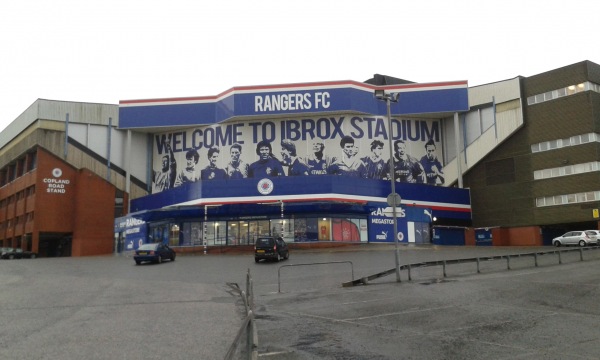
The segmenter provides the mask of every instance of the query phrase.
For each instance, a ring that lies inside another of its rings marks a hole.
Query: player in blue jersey
[[[201,170],[201,180],[212,180],[227,179],[227,175],[225,170],[217,167],[217,163],[220,151],[217,147],[211,147],[208,152],[208,157],[209,165],[205,167],[205,168]]]
[[[396,140],[394,143],[395,154],[394,155],[394,166],[393,175],[396,182],[419,183],[425,183],[425,173],[423,167],[419,161],[415,158],[406,153],[406,143],[402,140]],[[390,161],[386,165],[386,178],[391,180]]]
[[[309,175],[309,170],[308,166],[297,157],[296,146],[292,141],[288,139],[284,139],[281,143],[281,151],[282,161],[284,165],[288,167],[287,176]]]
[[[309,175],[326,175],[328,167],[332,164],[332,159],[328,156],[324,154],[325,145],[321,142],[316,141],[312,144],[313,153],[306,157],[305,162],[309,169]]]
[[[342,149],[342,156],[334,161],[328,169],[328,174],[333,175],[341,175],[365,178],[367,177],[366,169],[362,161],[356,155],[357,153],[353,138],[349,136],[345,136],[340,140],[340,145]]]
[[[225,169],[229,179],[239,179],[248,177],[248,172],[249,166],[247,163],[240,159],[242,151],[242,146],[238,143],[234,143],[230,148],[230,154],[231,158]]]
[[[386,161],[382,158],[383,146],[384,146],[383,141],[375,140],[371,142],[370,150],[371,148],[371,155],[361,158],[365,166],[368,178],[377,179],[382,179],[385,177],[385,173]]]
[[[424,169],[426,176],[426,183],[430,185],[443,185],[445,181],[443,171],[443,167],[435,154],[436,146],[434,141],[431,139],[425,144],[426,154],[421,158],[420,162]]]
[[[249,166],[248,177],[253,178],[274,177],[285,176],[283,168],[278,159],[273,155],[271,143],[268,141],[264,140],[257,143],[256,152],[260,159]]]

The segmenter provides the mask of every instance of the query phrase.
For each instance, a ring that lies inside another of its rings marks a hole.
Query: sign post
[[[392,93],[386,94],[384,90],[375,90],[375,97],[386,102],[387,110],[388,134],[388,138],[390,157],[389,163],[390,171],[391,194],[387,198],[388,203],[393,209],[393,232],[395,247],[395,256],[396,278],[396,282],[401,282],[400,273],[399,257],[397,221],[397,207],[401,202],[401,196],[395,192],[395,175],[394,152],[393,146],[392,125],[390,102],[398,102],[399,97],[399,93]]]

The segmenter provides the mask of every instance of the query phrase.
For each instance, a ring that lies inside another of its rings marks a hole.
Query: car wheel
[[[158,264],[162,263],[162,257],[159,255],[157,259],[157,263],[160,263]]]
[[[135,261],[136,265],[140,265],[141,263],[142,262],[137,260]]]
[[[36,258],[36,254],[31,254],[30,257],[30,259],[35,259]]]
[[[280,255],[278,252],[276,255],[275,261],[278,262],[280,261]]]
[[[284,261],[285,260],[289,259],[289,252],[287,252],[284,257]]]
[[[8,258],[9,260],[13,260],[14,259],[14,255],[9,255]]]
[[[173,261],[175,261],[176,255],[177,254],[173,254],[170,260]]]
[[[586,246],[586,242],[584,240],[580,240],[579,242],[579,246],[582,247]]]
[[[562,244],[558,241],[556,241],[552,244],[556,247],[560,247],[561,245]]]
[[[259,263],[259,258],[257,258],[255,257],[254,261],[255,259],[255,263]]]

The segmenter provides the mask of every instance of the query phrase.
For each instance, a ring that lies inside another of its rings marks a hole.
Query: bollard
[[[443,276],[444,278],[447,277],[446,268],[446,262],[444,259],[443,264]]]
[[[250,359],[250,357],[253,351],[254,339],[254,318],[252,310],[248,310],[247,314],[249,321],[248,320],[247,334],[247,353]]]
[[[477,266],[477,272],[478,274],[481,273],[480,270],[480,259],[478,258],[476,258]]]
[[[537,255],[539,254],[535,253],[534,254],[534,266],[537,267],[538,267],[538,260]]]
[[[510,255],[507,255],[506,260],[507,258],[507,270],[510,270],[511,269],[510,264]]]

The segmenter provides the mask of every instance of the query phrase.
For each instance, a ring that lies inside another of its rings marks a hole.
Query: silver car
[[[585,232],[587,233],[589,237],[596,240],[596,245],[600,245],[600,230],[586,230]]]
[[[577,245],[582,247],[588,245],[597,245],[599,240],[599,236],[600,232],[596,230],[587,230],[583,231],[571,231],[553,239],[552,244],[557,247],[565,245]]]

